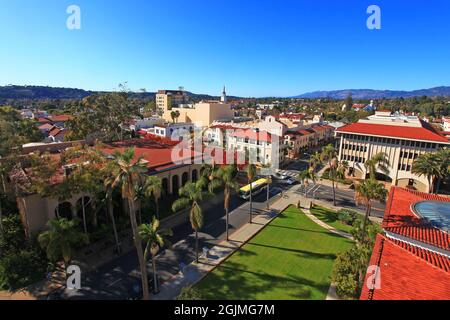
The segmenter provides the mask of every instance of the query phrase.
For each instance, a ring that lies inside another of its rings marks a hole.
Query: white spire
[[[222,95],[221,98],[221,102],[225,103],[227,102],[226,89],[224,84]]]

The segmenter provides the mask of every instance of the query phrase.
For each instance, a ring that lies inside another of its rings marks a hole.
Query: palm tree
[[[170,229],[166,230],[159,230],[160,222],[154,216],[150,224],[143,224],[139,226],[139,234],[142,240],[146,242],[146,247],[144,253],[144,260],[147,261],[150,253],[151,255],[152,259],[152,265],[154,281],[154,288],[155,292],[158,292],[158,286],[156,268],[156,256],[159,251],[168,241],[163,237],[174,235]]]
[[[175,123],[175,120],[177,116],[175,111],[172,111],[170,114],[171,118],[173,123]]]
[[[332,183],[333,197],[333,205],[336,206],[335,185],[335,181],[339,179],[340,176],[342,176],[342,173],[337,170],[339,165],[338,161],[336,157],[337,156],[337,152],[335,148],[330,144],[326,146],[325,146],[322,151],[320,155],[320,160],[327,163],[327,165],[329,172],[329,179],[330,179]]]
[[[309,163],[310,168],[313,168],[311,169],[316,170],[318,166],[322,163],[320,154],[317,152],[316,152],[310,156]]]
[[[117,187],[121,187],[122,198],[127,200],[128,208],[133,235],[136,249],[140,266],[143,295],[143,299],[148,301],[149,297],[147,274],[146,265],[143,254],[142,241],[139,235],[138,230],[134,201],[135,197],[135,187],[142,178],[142,175],[147,172],[147,168],[142,163],[142,158],[140,157],[135,161],[133,161],[135,154],[134,148],[128,148],[123,153],[117,152],[114,153],[115,160],[114,160],[118,168],[116,177],[112,185],[113,188]]]
[[[436,154],[432,153],[426,153],[419,156],[413,163],[411,172],[419,176],[425,176],[428,182],[429,186],[429,192],[432,193],[434,192],[434,178],[440,176],[441,172],[441,164],[439,163],[439,159]]]
[[[144,185],[144,189],[145,193],[148,197],[153,196],[155,202],[156,216],[159,220],[159,198],[162,188],[162,184],[161,179],[156,176],[148,176],[146,180]]]
[[[377,200],[381,202],[385,201],[387,195],[387,191],[382,183],[378,183],[375,179],[368,179],[355,186],[355,200],[356,204],[364,204],[366,207],[365,217],[362,229],[363,234],[364,233],[370,214],[372,206],[372,201]],[[361,237],[364,238],[364,235]]]
[[[376,175],[377,169],[386,175],[390,174],[389,173],[389,161],[386,156],[387,155],[383,152],[379,152],[373,156],[364,163],[364,165],[368,171],[370,179],[376,179]]]
[[[307,193],[307,185],[309,185],[309,181],[311,181],[314,183],[316,182],[317,178],[317,176],[314,171],[312,167],[309,168],[299,172],[298,177],[299,181],[301,182],[305,189],[305,197]]]
[[[85,233],[78,231],[78,226],[79,222],[77,219],[69,220],[63,218],[61,219],[53,219],[48,221],[47,225],[48,229],[39,234],[38,241],[42,249],[44,249],[49,260],[54,263],[55,263],[63,259],[66,270],[69,265],[72,258],[73,248],[77,245],[88,243],[88,238]]]
[[[189,214],[191,226],[195,232],[195,240],[196,262],[198,263],[199,259],[198,250],[198,231],[203,225],[203,216],[202,209],[199,203],[203,200],[202,193],[202,185],[199,180],[197,183],[189,182],[179,190],[180,198],[175,201],[172,205],[172,210],[175,212],[183,208],[190,206],[190,210]]]
[[[211,181],[213,188],[220,186],[224,186],[224,206],[226,217],[226,236],[227,242],[229,239],[229,203],[232,190],[236,191],[239,189],[239,185],[236,180],[237,170],[236,165],[228,165],[221,168],[217,171],[216,178]]]
[[[256,166],[253,164],[248,164],[246,168],[246,172],[249,185],[250,185],[250,216],[249,223],[252,223],[252,209],[253,205],[252,200],[253,202],[252,195],[252,184],[254,179],[256,175]]]
[[[108,175],[104,181],[104,186],[106,191],[106,195],[105,199],[107,202],[107,210],[112,224],[114,236],[116,244],[117,254],[121,254],[121,248],[118,235],[117,228],[114,215],[113,196],[113,189],[114,178],[113,172],[109,171],[110,175]]]
[[[446,178],[450,177],[450,151],[449,147],[444,149],[440,149],[436,154],[440,165],[440,174],[438,175],[438,179],[436,189],[436,193],[438,193],[442,179],[446,179]]]

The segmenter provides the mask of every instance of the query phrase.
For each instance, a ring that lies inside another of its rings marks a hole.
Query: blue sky
[[[104,0],[0,0],[0,85],[13,84],[28,84],[73,87],[96,90],[114,90],[119,83],[127,81],[130,88],[136,90],[143,88],[149,91],[184,86],[187,90],[198,93],[220,94],[222,86],[226,84],[229,95],[250,96],[289,96],[311,91],[353,88],[394,89],[410,90],[450,84],[450,0],[340,0],[316,0],[312,1],[296,0],[147,0],[110,1]],[[67,30],[66,25],[66,7],[76,3],[81,9],[81,30]],[[380,5],[382,24],[381,30],[370,30],[366,28],[367,7],[372,4]]]

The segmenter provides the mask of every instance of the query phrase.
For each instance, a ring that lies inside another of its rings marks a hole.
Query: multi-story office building
[[[159,90],[156,94],[156,104],[157,108],[164,110],[169,110],[173,108],[171,107],[177,107],[181,104],[185,104],[189,102],[189,98],[186,92],[181,90]]]
[[[339,160],[349,161],[350,174],[359,179],[364,179],[368,172],[363,164],[377,153],[384,152],[389,162],[389,174],[384,178],[394,186],[407,187],[421,191],[429,191],[429,184],[426,177],[416,175],[411,172],[414,160],[423,153],[434,152],[441,148],[450,146],[450,141],[430,125],[417,117],[392,114],[388,111],[380,111],[355,123],[347,125],[336,130],[336,135],[339,140]]]

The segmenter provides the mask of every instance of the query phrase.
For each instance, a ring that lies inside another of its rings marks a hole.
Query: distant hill
[[[75,88],[66,88],[42,86],[26,86],[11,85],[7,86],[0,86],[0,101],[8,99],[28,99],[33,100],[56,99],[81,99],[96,93],[104,93],[106,92],[84,90]],[[203,94],[195,94],[190,92],[186,92],[190,97],[196,100],[204,100],[217,99],[220,97]],[[134,92],[129,95],[134,98],[148,98],[152,99],[156,96],[154,92]],[[234,99],[239,97],[228,97]]]
[[[450,96],[450,86],[442,86],[429,89],[425,89],[410,91],[377,90],[367,89],[352,89],[329,91],[318,91],[307,93],[292,97],[290,98],[321,98],[344,99],[350,94],[352,94],[353,99],[369,99],[392,98],[405,98],[423,96],[435,97],[436,96]]]

